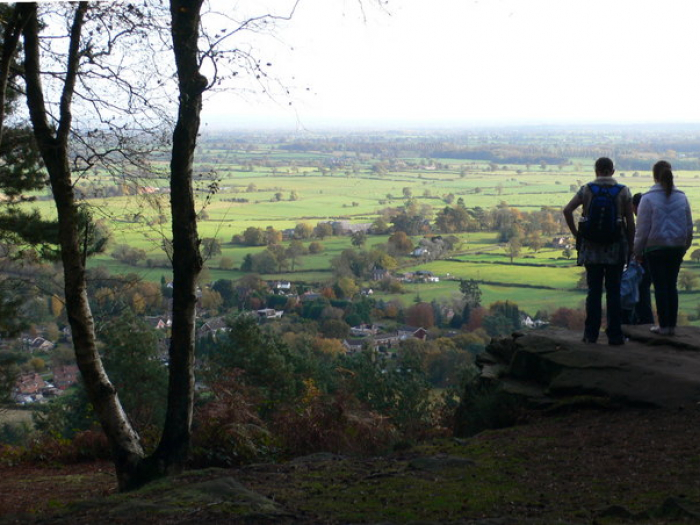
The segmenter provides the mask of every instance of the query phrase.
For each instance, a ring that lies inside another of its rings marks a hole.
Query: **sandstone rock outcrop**
[[[618,405],[678,408],[694,406],[700,403],[700,329],[693,327],[680,327],[674,337],[656,335],[650,332],[648,325],[623,327],[628,342],[621,346],[608,346],[603,334],[598,344],[582,343],[580,333],[555,329],[540,330],[493,341],[476,361],[481,370],[481,381],[498,385],[502,391],[527,400],[532,405],[545,405],[580,396],[599,398]]]

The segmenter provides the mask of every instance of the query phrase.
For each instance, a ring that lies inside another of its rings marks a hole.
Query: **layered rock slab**
[[[656,335],[649,332],[649,326],[625,326],[624,331],[628,341],[623,346],[611,346],[604,343],[592,344],[581,342],[581,334],[565,330],[551,329],[515,334],[510,338],[494,339],[477,361],[483,379],[501,386],[504,391],[525,398],[536,404],[554,403],[566,398],[581,396],[601,397],[621,405],[669,408],[680,408],[694,406],[700,403],[700,329],[693,327],[680,327],[674,337]]]

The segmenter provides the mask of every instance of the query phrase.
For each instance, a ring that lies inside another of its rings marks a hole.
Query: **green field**
[[[198,224],[201,238],[214,237],[221,243],[222,253],[207,261],[209,279],[238,279],[244,274],[237,269],[246,255],[259,252],[264,248],[233,245],[230,238],[250,227],[288,229],[298,224],[343,219],[355,223],[370,223],[387,210],[404,206],[409,196],[419,205],[431,209],[433,215],[445,207],[447,197],[462,199],[467,209],[494,210],[499,204],[527,212],[552,207],[562,235],[568,234],[560,218],[560,208],[570,199],[575,189],[592,178],[593,158],[575,157],[566,165],[553,165],[494,163],[471,159],[423,158],[407,151],[405,156],[388,159],[374,153],[353,153],[342,151],[285,151],[272,142],[245,146],[222,139],[204,137],[198,151],[198,206],[208,216]],[[413,300],[417,294],[424,300],[450,297],[458,292],[458,279],[475,279],[482,282],[484,304],[505,299],[517,302],[527,312],[581,304],[583,293],[575,288],[582,271],[558,249],[546,248],[534,252],[524,247],[511,263],[495,232],[460,233],[462,244],[449,259],[424,263],[411,258],[402,259],[400,271],[430,270],[442,278],[440,283],[407,285],[402,296],[375,295],[384,299]],[[160,189],[154,193],[88,200],[96,219],[105,219],[112,231],[111,247],[122,243],[145,250],[150,261],[131,266],[112,259],[111,250],[90,260],[91,266],[103,266],[113,273],[134,273],[150,281],[170,278],[162,243],[169,235],[170,223],[147,225],[155,216],[169,216],[169,196],[164,189],[167,180],[155,177],[140,184]],[[349,237],[329,237],[320,241],[325,250],[320,254],[303,256],[294,272],[263,275],[267,279],[281,279],[322,284],[332,282],[331,260],[351,246]],[[700,203],[700,171],[676,171],[676,184],[686,192],[692,204]],[[629,186],[632,192],[645,191],[652,183],[649,171],[619,170],[619,181]],[[683,294],[680,302],[684,311],[695,313],[698,305],[694,294]],[[365,248],[386,242],[389,235],[369,237]],[[219,270],[220,257],[232,258],[234,270]],[[35,203],[46,216],[53,216],[51,201]],[[379,173],[375,166],[381,162],[396,164],[392,169]],[[97,175],[90,183],[106,185],[113,184]],[[218,191],[207,193],[214,172]],[[700,275],[700,267],[687,263],[685,268]],[[140,214],[142,222],[134,222],[133,215]],[[693,210],[700,219],[700,207]]]

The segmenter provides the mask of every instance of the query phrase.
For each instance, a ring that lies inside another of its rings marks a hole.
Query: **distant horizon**
[[[493,130],[557,130],[566,129],[583,131],[588,130],[627,130],[642,131],[646,129],[650,131],[700,131],[700,122],[684,122],[680,121],[618,122],[591,121],[551,122],[517,121],[460,123],[448,121],[410,121],[352,121],[340,119],[317,120],[299,123],[295,126],[276,120],[242,118],[235,122],[224,122],[202,118],[201,131],[269,131],[309,133],[320,132],[401,132],[420,131],[435,132],[440,131],[447,132]]]

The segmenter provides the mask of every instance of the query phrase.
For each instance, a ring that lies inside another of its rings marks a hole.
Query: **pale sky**
[[[700,123],[700,58],[700,2],[692,0],[390,0],[385,14],[365,1],[365,21],[355,0],[301,0],[293,19],[276,32],[276,38],[261,38],[256,45],[263,60],[273,62],[272,73],[292,91],[291,99],[278,95],[273,100],[244,92],[218,95],[204,105],[204,120],[213,126],[222,123],[232,126],[275,125],[286,128],[359,125],[376,127],[414,124],[466,126],[514,124],[692,122]],[[267,1],[280,6],[285,0]]]

